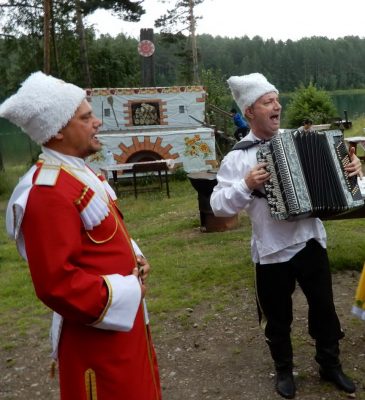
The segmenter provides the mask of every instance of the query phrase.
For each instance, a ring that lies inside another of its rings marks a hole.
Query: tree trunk
[[[60,74],[59,71],[59,57],[58,53],[56,40],[55,25],[54,15],[53,8],[53,0],[50,0],[51,10],[50,14],[51,20],[51,29],[52,45],[54,61],[54,68],[55,74],[58,78]]]
[[[190,36],[192,49],[193,71],[193,76],[194,84],[199,84],[200,82],[198,68],[198,63],[197,46],[196,41],[195,26],[194,7],[193,0],[189,0],[189,4],[190,26]]]
[[[83,19],[81,11],[80,1],[76,0],[76,16],[77,20],[76,27],[77,33],[79,37],[80,51],[80,61],[83,68],[84,76],[84,82],[86,87],[91,88],[91,79],[88,60],[86,43],[85,36],[85,32],[83,23]]]
[[[50,17],[51,9],[50,0],[43,0],[44,12],[44,22],[43,26],[44,32],[44,63],[43,70],[45,74],[50,74]]]

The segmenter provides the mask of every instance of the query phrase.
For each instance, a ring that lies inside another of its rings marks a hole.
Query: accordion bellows
[[[269,143],[261,145],[257,153],[257,162],[268,162],[267,170],[271,173],[271,179],[264,184],[270,211],[272,217],[278,220],[289,220],[307,217],[314,217],[325,218],[344,213],[364,205],[364,201],[357,183],[357,177],[349,177],[344,168],[350,161],[347,148],[344,142],[342,132],[338,130],[305,133],[298,131],[285,131],[276,135]]]

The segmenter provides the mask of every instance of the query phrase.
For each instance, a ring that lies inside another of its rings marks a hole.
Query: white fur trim
[[[92,326],[100,329],[120,331],[129,331],[132,329],[134,322],[141,300],[141,289],[137,278],[133,275],[124,276],[117,274],[108,275],[103,277],[108,287],[109,293],[109,303],[101,320]]]
[[[68,122],[73,116],[83,100],[86,98],[86,92],[82,89],[72,84],[63,82],[62,80],[44,74],[39,71],[30,75],[23,83],[18,92],[6,100],[0,107],[0,116],[7,119],[18,126],[34,140],[38,144],[46,143],[49,139],[57,134]]]
[[[233,76],[228,79],[227,82],[231,90],[234,99],[244,114],[247,107],[251,106],[258,99],[262,96],[268,93],[273,92],[279,93],[275,86],[268,82],[266,78],[262,74],[258,73],[252,73],[252,74],[241,76]]]

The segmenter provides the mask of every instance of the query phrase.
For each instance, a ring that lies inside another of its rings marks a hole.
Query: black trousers
[[[316,240],[311,239],[302,250],[289,261],[281,263],[261,265],[256,264],[256,293],[260,324],[265,325],[265,335],[270,346],[290,344],[290,334],[293,317],[292,302],[292,295],[298,282],[307,300],[308,306],[308,328],[310,336],[322,345],[336,343],[344,336],[335,308],[333,300],[332,282],[327,253]]]

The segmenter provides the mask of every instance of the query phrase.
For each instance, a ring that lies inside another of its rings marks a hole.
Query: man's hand
[[[136,258],[138,265],[139,276],[142,282],[144,283],[146,280],[148,276],[150,270],[150,266],[146,258],[139,256],[136,257]]]
[[[247,187],[251,190],[259,188],[263,183],[269,179],[270,175],[270,173],[266,171],[265,167],[267,166],[267,163],[259,163],[244,177]]]
[[[362,171],[362,167],[361,162],[357,156],[355,154],[355,149],[354,147],[350,147],[349,151],[349,155],[351,162],[344,168],[348,173],[349,177],[357,175],[361,178],[363,176]]]
[[[132,273],[139,279],[141,286],[142,293],[142,297],[144,297],[146,293],[147,289],[145,283],[146,280],[149,274],[150,269],[150,265],[149,264],[145,258],[137,255],[136,259],[138,264],[138,267],[134,268]]]

